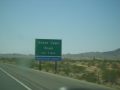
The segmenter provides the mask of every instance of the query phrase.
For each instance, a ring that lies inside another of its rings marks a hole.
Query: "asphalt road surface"
[[[74,79],[72,79],[70,78],[57,75],[44,72],[40,71],[27,68],[14,65],[6,64],[2,64],[1,62],[0,67],[0,90],[115,90],[104,86],[103,86],[91,83],[89,83],[87,82]]]

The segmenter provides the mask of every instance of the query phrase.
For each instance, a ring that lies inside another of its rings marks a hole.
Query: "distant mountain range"
[[[89,52],[77,54],[65,54],[64,53],[63,58],[65,58],[73,60],[90,60],[95,58],[101,60],[105,59],[106,60],[120,60],[120,48],[112,51],[102,52]],[[0,58],[12,58],[27,59],[34,59],[34,55],[30,55],[18,54],[0,54]]]
[[[87,60],[85,59],[90,60],[96,58],[96,59],[103,60],[103,59],[108,60],[120,60],[120,48],[112,51],[102,52],[91,52],[76,54],[64,54],[63,57],[66,58],[74,60],[80,60],[82,59]]]

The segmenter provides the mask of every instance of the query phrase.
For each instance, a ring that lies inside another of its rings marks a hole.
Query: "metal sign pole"
[[[39,61],[39,69],[41,72],[42,68],[42,63],[43,62]]]
[[[55,75],[57,72],[57,61],[55,61]]]

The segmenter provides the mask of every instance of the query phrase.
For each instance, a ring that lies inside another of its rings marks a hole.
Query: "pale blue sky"
[[[120,48],[120,0],[0,0],[0,53],[17,53],[30,54],[34,54],[35,43],[35,39],[37,38],[42,39],[62,39],[63,43],[63,53],[79,53],[83,52],[100,51],[106,51],[113,50],[119,48]]]

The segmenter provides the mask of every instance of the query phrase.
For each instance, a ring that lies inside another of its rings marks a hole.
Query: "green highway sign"
[[[62,50],[62,41],[61,40],[53,39],[36,39],[35,42],[35,56],[37,60],[61,60],[61,57],[62,53],[60,52],[62,52],[61,48]]]

